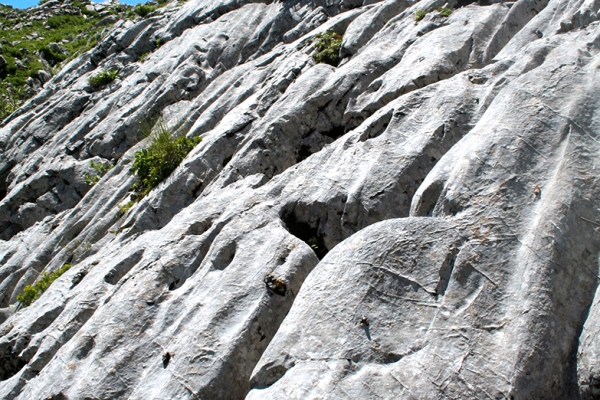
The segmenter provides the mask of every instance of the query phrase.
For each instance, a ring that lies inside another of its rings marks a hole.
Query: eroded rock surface
[[[597,2],[556,0],[479,3],[450,2],[451,16],[441,16],[442,1],[387,1],[241,2],[191,0],[167,14],[118,25],[97,47],[73,61],[0,128],[0,397],[24,399],[130,398],[134,399],[479,398],[594,398],[600,394],[598,262],[600,250],[599,115],[600,27]],[[160,115],[176,134],[204,137],[171,176],[122,216],[135,177],[130,172],[133,154],[147,144],[141,131]],[[19,307],[15,297],[44,271],[53,271],[68,262],[74,265],[28,308]],[[343,35],[340,65],[314,64],[313,38],[327,30]],[[99,71],[119,67],[122,77],[101,89],[93,88],[87,80]],[[116,166],[92,187],[84,180],[92,161]],[[419,22],[413,16],[420,9],[431,11]],[[162,44],[140,63],[139,56],[157,47]]]

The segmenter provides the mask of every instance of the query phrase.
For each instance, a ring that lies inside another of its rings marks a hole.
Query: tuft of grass
[[[114,167],[113,165],[108,163],[104,164],[100,162],[96,163],[92,160],[90,160],[90,166],[97,172],[93,175],[85,174],[84,178],[87,185],[92,186],[96,184],[102,177]]]
[[[144,18],[156,10],[156,8],[158,7],[147,4],[138,4],[138,5],[134,7],[134,13],[143,18]]]
[[[143,63],[148,57],[151,53],[152,52],[148,52],[141,54],[138,58],[138,62],[139,62]]]
[[[417,10],[414,15],[414,20],[418,22],[419,21],[420,21],[427,15],[427,11],[420,9],[422,10]]]
[[[452,14],[452,10],[451,8],[443,7],[439,7],[436,9],[432,9],[427,11],[425,10],[417,10],[414,15],[414,20],[418,22],[419,21],[423,19],[426,15],[434,11],[437,11],[441,17],[447,17],[451,15]]]
[[[132,172],[139,177],[139,181],[134,184],[132,188],[133,193],[132,198],[136,201],[140,200],[175,170],[191,150],[201,141],[201,137],[189,138],[184,136],[180,137],[174,137],[171,132],[163,121],[159,120],[155,126],[154,131],[151,135],[151,142],[147,149],[143,149],[136,152],[132,168]]]
[[[134,201],[130,201],[126,203],[118,206],[119,210],[119,217],[125,214],[132,208],[135,203]]]
[[[106,85],[112,82],[119,77],[120,70],[104,70],[93,76],[88,79],[89,83],[96,89]]]
[[[64,264],[62,267],[55,271],[50,273],[45,272],[41,274],[38,280],[32,285],[26,285],[22,293],[17,296],[17,300],[25,307],[30,305],[41,296],[42,293],[57,279],[67,271],[71,268],[71,264]]]
[[[443,17],[449,17],[452,13],[452,9],[444,7],[441,7],[436,10],[438,11],[440,16]]]
[[[316,51],[312,56],[316,63],[325,63],[337,67],[340,60],[339,52],[342,44],[342,36],[332,31],[327,31],[323,33],[316,35],[314,43]]]

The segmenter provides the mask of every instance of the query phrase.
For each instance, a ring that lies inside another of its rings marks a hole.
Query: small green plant
[[[451,15],[452,11],[452,9],[445,7],[439,7],[436,9],[432,9],[427,11],[425,10],[417,10],[414,15],[414,20],[418,22],[419,21],[423,19],[426,15],[434,11],[437,11],[441,17],[447,17]]]
[[[427,15],[427,11],[420,9],[422,10],[417,10],[414,15],[414,20],[418,22],[419,21],[420,21]]]
[[[161,47],[163,43],[162,42],[160,38],[156,38],[154,41],[155,48],[157,49]]]
[[[14,112],[22,104],[24,96],[24,91],[22,87],[13,87],[10,83],[2,82],[0,84],[0,122]]]
[[[134,13],[143,18],[144,18],[148,15],[156,10],[156,7],[151,5],[145,4],[139,4],[133,9]]]
[[[337,66],[340,60],[339,53],[342,43],[342,36],[332,31],[328,31],[316,35],[314,45],[315,43],[316,52],[312,55],[316,63],[325,63],[333,66]]]
[[[452,11],[452,9],[444,7],[441,7],[436,10],[438,11],[440,16],[443,17],[447,17],[451,15]]]
[[[90,166],[97,172],[93,175],[85,174],[85,181],[87,185],[92,186],[96,184],[105,174],[111,170],[114,166],[108,163],[104,164],[100,162],[96,163],[92,160],[90,160]]]
[[[119,69],[115,70],[104,70],[93,76],[88,79],[89,83],[96,89],[106,85],[110,83],[119,77],[120,70]]]
[[[130,201],[126,203],[118,206],[119,210],[119,217],[125,214],[132,208],[135,203],[134,201]]]
[[[55,271],[50,273],[45,272],[41,274],[38,280],[32,285],[26,285],[22,293],[17,296],[17,300],[25,307],[29,306],[32,303],[39,298],[44,291],[57,279],[67,271],[71,268],[71,264],[64,264],[62,267]]]
[[[136,201],[140,200],[162,181],[170,175],[179,165],[191,150],[201,141],[201,137],[189,138],[184,136],[180,137],[173,137],[171,132],[163,121],[159,120],[156,125],[154,131],[151,135],[151,142],[147,149],[143,149],[136,152],[132,168],[132,172],[139,177],[139,181],[134,184],[132,188],[133,193],[132,199]]]
[[[152,52],[148,52],[141,54],[138,58],[138,62],[142,62],[143,63],[148,57],[151,53]]]

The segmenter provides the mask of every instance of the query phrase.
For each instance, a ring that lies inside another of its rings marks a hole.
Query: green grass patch
[[[153,133],[150,135],[151,139],[150,144],[147,149],[143,149],[136,152],[131,172],[138,176],[139,181],[134,184],[132,188],[133,193],[132,198],[136,201],[140,200],[175,170],[191,150],[201,141],[201,137],[189,138],[184,136],[180,137],[174,137],[171,132],[163,121],[159,120],[155,125]]]
[[[452,10],[451,8],[443,7],[437,7],[439,8],[428,10],[417,10],[414,15],[414,20],[418,22],[422,20],[426,15],[432,12],[437,11],[441,17],[448,17],[452,14]]]
[[[138,58],[138,62],[144,63],[143,62],[153,53],[149,52],[148,52],[141,54]]]
[[[157,8],[156,6],[148,4],[138,4],[138,5],[134,7],[134,13],[143,18],[144,18],[156,10]]]
[[[339,53],[342,43],[342,36],[332,31],[327,31],[323,33],[315,35],[314,43],[316,50],[312,57],[316,63],[325,63],[337,67],[340,60]]]
[[[133,200],[132,201],[128,201],[127,203],[118,206],[119,212],[118,218],[125,214],[132,208],[135,203]]]
[[[34,284],[25,286],[23,292],[17,296],[17,300],[25,307],[30,305],[41,296],[44,291],[57,279],[67,271],[71,268],[71,264],[64,264],[62,267],[55,271],[50,273],[43,272],[38,279]]]
[[[417,10],[414,15],[414,20],[418,22],[419,21],[420,21],[427,15],[427,11],[423,10]]]
[[[112,164],[108,163],[105,164],[100,162],[97,163],[90,159],[90,166],[95,170],[95,174],[90,175],[86,173],[84,177],[87,185],[92,186],[96,184],[100,179],[114,167]]]
[[[0,6],[0,23],[4,29],[0,37],[0,43],[2,47],[2,56],[7,60],[7,73],[0,86],[0,99],[8,97],[17,100],[18,106],[34,93],[27,90],[26,82],[29,77],[35,77],[40,69],[50,72],[49,65],[53,73],[59,71],[65,63],[96,45],[105,26],[95,25],[103,19],[96,11],[90,11],[85,8],[86,4],[77,0],[73,0],[68,6],[74,14],[53,15],[45,19],[36,20],[32,19],[30,9],[16,9]],[[9,116],[12,105],[6,106],[6,100],[0,100],[0,122]],[[105,8],[112,14],[123,15],[116,10],[123,5]],[[7,92],[8,87],[18,92],[18,97]],[[61,51],[56,51],[56,47],[50,43],[57,43]],[[126,5],[125,11],[133,8]]]
[[[109,84],[119,77],[120,70],[104,70],[89,78],[89,84],[96,89]]]
[[[440,16],[443,17],[449,17],[452,13],[452,9],[444,7],[441,7],[436,10],[438,11]]]

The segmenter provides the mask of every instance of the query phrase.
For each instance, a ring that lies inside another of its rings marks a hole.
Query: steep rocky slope
[[[600,43],[599,2],[591,0],[523,0],[485,4],[434,0],[365,2],[328,0],[272,2],[190,0],[175,12],[117,26],[96,48],[71,62],[32,99],[5,121],[0,131],[0,308],[0,397],[9,399],[103,399],[510,398],[593,398],[600,395],[600,297],[598,293],[600,125]],[[159,116],[178,134],[204,138],[169,178],[128,210],[123,207],[137,178],[130,172],[135,152],[148,145],[141,132]],[[28,308],[20,306],[15,298],[44,271],[55,271],[67,262],[74,265]],[[329,30],[343,36],[340,65],[314,64],[315,37]],[[115,164],[93,187],[86,182],[90,161]],[[120,78],[98,90],[88,83],[99,71],[120,69]],[[417,10],[431,11],[416,22]]]

